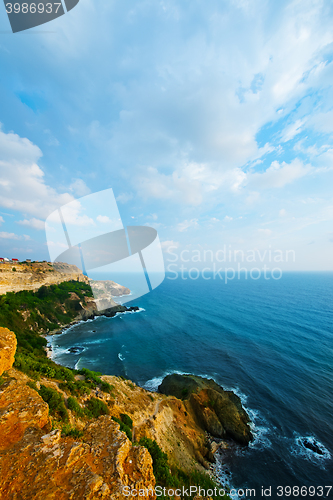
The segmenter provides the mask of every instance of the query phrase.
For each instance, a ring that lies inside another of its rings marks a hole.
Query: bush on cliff
[[[73,412],[79,417],[83,417],[85,416],[85,412],[78,402],[75,397],[70,396],[67,400],[67,405],[69,409]]]
[[[138,443],[147,448],[152,458],[154,475],[156,480],[156,485],[174,488],[180,488],[183,486],[188,489],[191,485],[196,486],[206,490],[217,488],[218,491],[221,487],[213,481],[209,475],[195,470],[194,472],[188,473],[177,467],[170,466],[167,454],[163,452],[155,440],[143,436]],[[220,500],[230,500],[230,496],[226,495],[221,496],[221,495],[214,496],[215,499]],[[193,498],[193,496],[188,496],[185,498]],[[161,498],[170,498],[162,496]]]
[[[172,477],[168,463],[168,458],[166,453],[164,453],[158,445],[156,441],[146,437],[142,437],[138,443],[148,449],[153,461],[153,470],[157,485],[163,485],[178,486],[178,484],[174,484],[174,477]]]
[[[133,422],[131,418],[127,415],[126,414],[122,414],[120,415],[120,419],[116,417],[113,416],[112,419],[120,425],[120,431],[124,432],[127,436],[130,441],[132,441],[132,432]]]
[[[55,417],[65,422],[69,419],[63,396],[57,390],[41,385],[39,393],[42,398],[48,405],[50,410],[50,414]]]
[[[0,326],[8,328],[16,334],[18,343],[18,352],[29,351],[39,355],[45,357],[44,347],[47,341],[39,335],[39,332],[46,332],[59,327],[59,324],[69,323],[77,316],[78,312],[81,308],[80,301],[87,297],[92,297],[91,287],[85,283],[74,281],[68,281],[57,285],[43,286],[35,292],[25,290],[18,292],[9,292],[0,296]],[[73,292],[80,298],[72,298],[71,293]]]
[[[102,415],[106,415],[109,414],[109,410],[106,404],[101,400],[93,397],[86,401],[86,407],[85,411],[86,415],[90,418],[97,418]]]

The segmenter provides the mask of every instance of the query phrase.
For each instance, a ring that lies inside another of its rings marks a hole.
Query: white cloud
[[[180,247],[179,242],[171,240],[167,240],[162,242],[161,243],[161,247],[164,252],[168,252],[170,248],[170,252],[171,251]]]
[[[264,229],[260,228],[259,230],[258,228],[258,233],[259,233],[263,235],[268,237],[269,236],[272,234],[272,230],[268,229]]]
[[[283,132],[281,138],[282,142],[288,142],[301,132],[304,124],[304,120],[299,119],[294,123],[290,124]]]
[[[14,240],[23,240],[27,241],[31,239],[29,235],[26,235],[20,236],[14,233],[4,232],[0,232],[0,238]]]
[[[281,217],[285,217],[287,214],[286,210],[285,209],[281,209],[279,212],[279,216]]]
[[[40,167],[36,163],[42,155],[41,150],[29,140],[11,132],[7,134],[0,130],[0,205],[7,208],[20,211],[24,213],[32,215],[38,218],[46,218],[48,214],[58,207],[74,199],[69,193],[60,194],[53,188],[47,185],[44,180],[44,173]]]
[[[73,200],[71,203],[61,207],[61,211],[66,225],[71,225],[84,227],[85,226],[94,226],[95,224],[94,220],[90,217],[85,214],[82,214],[82,206],[79,200]]]
[[[45,222],[39,219],[33,218],[29,219],[27,219],[19,221],[17,223],[24,226],[30,227],[34,229],[40,230],[44,230],[45,228]]]
[[[0,225],[5,222],[2,216],[0,216]]]
[[[92,191],[90,189],[85,183],[82,179],[75,179],[70,186],[70,190],[76,195],[80,197],[88,194]]]
[[[183,232],[190,228],[195,228],[199,226],[198,221],[198,219],[192,219],[190,220],[185,220],[177,225],[177,228],[179,232]]]
[[[19,236],[14,233],[2,232],[0,232],[0,238],[7,239],[13,239],[17,240],[20,239]]]
[[[133,194],[129,193],[120,193],[116,198],[117,201],[123,204],[124,204],[133,199]]]
[[[107,216],[98,215],[96,219],[98,222],[103,223],[110,223],[112,222],[111,219]]]
[[[229,216],[225,216],[224,219],[224,220],[228,222],[233,220],[233,217]]]
[[[308,174],[314,170],[310,165],[304,165],[302,161],[296,158],[289,163],[284,162],[280,163],[277,161],[273,161],[268,169],[262,173],[258,173],[250,174],[248,180],[248,184],[257,188],[265,189],[274,188],[280,188]]]

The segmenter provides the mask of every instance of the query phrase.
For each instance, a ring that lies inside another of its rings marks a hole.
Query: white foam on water
[[[327,460],[331,460],[332,456],[329,450],[325,446],[324,444],[319,441],[316,437],[312,435],[306,436],[302,436],[294,432],[294,438],[291,445],[291,454],[297,456],[301,457],[319,465],[324,466],[324,464]],[[312,444],[317,446],[323,454],[319,454],[312,450],[306,447],[303,443],[306,439],[308,441]]]
[[[118,353],[118,357],[120,361],[124,361],[125,359],[125,357],[120,353]]]

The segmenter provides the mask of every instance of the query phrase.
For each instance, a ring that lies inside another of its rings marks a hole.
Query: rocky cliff
[[[231,391],[226,391],[213,380],[204,378],[199,376],[189,375],[172,374],[165,377],[162,383],[159,387],[159,391],[165,394],[175,396],[188,402],[188,404],[192,409],[200,426],[216,438],[230,438],[242,445],[248,445],[253,438],[249,425],[250,419],[245,410],[243,409],[240,398]]]
[[[152,491],[155,484],[151,456],[146,448],[132,445],[125,433],[119,430],[119,425],[108,414],[86,422],[84,426],[84,437],[79,439],[63,436],[60,428],[51,428],[57,426],[56,421],[49,414],[51,402],[47,404],[35,389],[31,388],[32,381],[25,375],[11,367],[6,363],[7,372],[0,382],[0,499],[5,500],[20,498],[26,500],[47,498],[61,500],[74,499],[123,499],[123,486],[128,486],[132,489],[151,491],[145,498],[155,499],[155,495]],[[9,348],[12,353],[13,345],[11,336],[5,332]],[[57,384],[44,379],[42,382],[53,385]]]
[[[17,342],[15,334],[6,328],[0,327],[0,376],[4,373],[2,372],[9,370],[12,366],[14,362],[14,358],[16,350]]]
[[[73,376],[71,370],[63,369],[63,383],[57,379],[56,373],[40,377],[37,382],[15,368],[11,368],[9,360],[3,366],[7,370],[0,379],[0,500],[20,499],[24,500],[55,499],[59,500],[80,499],[94,500],[101,499],[125,499],[124,487],[145,493],[145,498],[155,499],[154,487],[156,483],[155,474],[159,474],[150,452],[141,443],[143,438],[149,443],[156,443],[168,456],[169,464],[165,468],[168,477],[178,476],[189,482],[195,469],[199,475],[195,476],[195,485],[213,458],[204,430],[198,422],[195,412],[186,402],[175,397],[150,392],[120,377],[110,376],[97,377],[93,372],[85,371],[68,381]],[[15,350],[14,335],[7,330],[1,333],[2,348],[8,347],[11,361]],[[103,413],[98,417],[92,413],[97,409]]]
[[[82,274],[82,271],[73,265],[69,265],[64,263],[58,264],[56,268],[50,263],[46,262],[37,262],[35,263],[0,263],[0,295],[11,291],[16,292],[23,290],[38,290],[41,286],[61,283],[65,281],[69,281],[73,280],[88,283],[88,278]]]

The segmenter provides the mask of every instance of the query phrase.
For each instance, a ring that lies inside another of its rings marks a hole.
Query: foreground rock
[[[152,491],[155,485],[151,457],[148,451],[140,446],[133,446],[124,434],[119,431],[119,425],[108,416],[104,416],[89,425],[86,430],[84,442],[75,440],[71,438],[61,438],[59,430],[44,436],[34,428],[27,432],[22,440],[2,454],[0,464],[1,479],[0,496],[2,500],[17,498],[24,500],[38,499],[42,498],[67,500],[76,498],[88,500],[107,499],[124,499],[123,486],[128,486],[132,489],[147,489]],[[155,499],[155,494],[151,495],[144,498]]]
[[[16,350],[17,342],[15,334],[6,328],[0,327],[0,376],[4,373],[2,372],[9,370],[12,366],[14,362],[14,358]]]
[[[0,383],[0,500],[22,499],[27,500],[46,498],[50,500],[62,500],[83,499],[87,500],[108,499],[123,499],[125,485],[131,489],[150,491],[144,498],[155,500],[156,496],[153,492],[155,481],[151,456],[146,448],[132,444],[111,416],[106,415],[85,424],[83,440],[76,440],[70,437],[62,437],[60,429],[51,430],[51,420],[49,416],[49,407],[36,390],[27,385],[30,379],[24,374],[11,367],[15,350],[12,335],[8,330],[1,333],[2,349],[12,353],[1,366],[7,370]],[[55,388],[57,383],[43,379],[43,383]],[[113,403],[112,399],[107,399],[108,404]]]
[[[226,391],[211,379],[206,379],[202,377],[191,375],[185,375],[173,374],[165,377],[162,383],[159,387],[159,392],[168,395],[172,395],[180,399],[188,401],[200,426],[213,436],[219,438],[230,438],[242,445],[248,445],[253,438],[249,425],[251,419],[243,408],[239,397],[235,395],[232,391]]]

